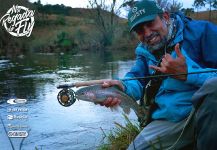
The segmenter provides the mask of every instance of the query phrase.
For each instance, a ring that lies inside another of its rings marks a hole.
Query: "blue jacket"
[[[205,21],[200,21],[192,20],[188,18],[181,14],[174,14],[173,16],[177,21],[177,32],[175,37],[171,44],[171,46],[176,44],[182,42],[181,51],[184,56],[185,55],[188,72],[192,72],[199,71],[209,70],[212,68],[217,68],[217,44],[214,42],[217,42],[217,26],[209,22]],[[169,77],[165,79],[162,83],[158,92],[155,98],[155,102],[158,104],[159,108],[153,112],[152,117],[154,119],[165,119],[173,122],[177,122],[187,117],[190,112],[192,108],[192,102],[191,98],[196,91],[201,87],[204,81],[217,75],[216,73],[204,73],[200,74],[196,74],[188,75],[186,81],[182,81],[174,79]],[[146,46],[141,43],[136,47],[136,60],[135,64],[131,69],[125,76],[126,78],[133,77],[141,77],[153,74],[153,70],[148,67],[152,64],[156,65],[157,62],[154,56],[147,50]],[[125,92],[129,95],[137,100],[141,98],[142,94],[143,88],[147,83],[148,81],[129,80],[131,81],[124,81],[123,83],[125,87]],[[176,57],[176,53],[174,51],[170,54],[175,58]]]

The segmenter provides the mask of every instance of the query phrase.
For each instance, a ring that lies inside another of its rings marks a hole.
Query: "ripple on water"
[[[61,90],[56,88],[56,84],[63,82],[63,83],[67,83],[105,78],[111,78],[110,73],[112,76],[121,74],[134,63],[132,62],[116,62],[106,63],[105,68],[95,67],[100,63],[87,63],[90,61],[95,62],[98,58],[94,57],[93,60],[89,56],[85,59],[81,58],[77,59],[76,56],[65,64],[53,63],[56,62],[62,62],[55,59],[60,57],[49,57],[52,61],[47,61],[44,67],[44,63],[40,64],[37,62],[44,62],[44,56],[42,60],[34,56],[28,61],[22,61],[20,59],[18,64],[14,60],[12,65],[11,60],[0,60],[0,72],[4,66],[5,65],[11,67],[13,64],[16,68],[8,70],[7,78],[0,82],[4,89],[0,90],[2,96],[4,96],[4,101],[0,101],[0,112],[2,115],[5,123],[9,122],[7,119],[7,109],[9,104],[5,101],[14,96],[27,99],[28,101],[25,105],[28,109],[28,119],[26,123],[20,122],[16,124],[28,125],[31,130],[28,137],[23,143],[22,150],[26,150],[38,148],[39,149],[53,150],[55,149],[60,150],[83,149],[81,150],[90,149],[96,149],[102,140],[103,136],[102,129],[106,134],[115,126],[113,122],[124,123],[124,119],[120,112],[112,112],[108,109],[92,103],[82,101],[78,101],[70,107],[66,108],[58,104],[57,97],[57,93]],[[135,114],[132,113],[130,119],[135,119]],[[17,78],[11,76],[15,74]],[[0,149],[8,149],[6,148],[2,148],[2,144]],[[87,61],[82,64],[81,61]],[[13,71],[17,68],[17,72]],[[74,90],[78,90],[75,87]],[[5,93],[11,93],[9,94],[4,94]]]
[[[76,74],[81,72],[82,67],[77,67],[75,68],[71,68],[63,70],[61,70],[57,71],[57,74]]]
[[[33,74],[21,76],[21,78],[28,78],[41,79],[54,79],[58,78],[57,74],[53,73],[46,73],[42,74]]]
[[[14,64],[9,61],[11,60],[0,60],[0,71],[8,68],[14,67]]]

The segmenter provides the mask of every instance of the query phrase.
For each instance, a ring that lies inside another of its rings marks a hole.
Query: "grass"
[[[108,143],[103,144],[100,146],[99,146],[98,150],[125,150],[135,138],[142,130],[142,128],[137,124],[130,121],[128,117],[124,114],[123,115],[126,122],[125,126],[122,125],[116,122],[115,121],[116,128],[108,134],[106,134],[103,130],[103,133],[107,142]]]
[[[138,123],[134,123],[131,121],[129,119],[124,113],[123,115],[126,122],[126,123],[124,126],[116,122],[115,123],[115,128],[107,134],[102,130],[102,131],[104,135],[104,141],[106,141],[106,143],[104,143],[97,148],[97,150],[126,150],[129,146],[131,143],[142,130],[143,128],[139,126],[139,124]],[[157,139],[152,142],[149,143],[152,150],[164,150],[163,144],[160,137],[157,138]]]
[[[207,20],[212,22],[216,24],[217,24],[217,10],[213,10],[211,13],[211,20],[209,20],[209,11],[196,12],[191,14],[190,17],[194,18],[192,19],[201,20]]]

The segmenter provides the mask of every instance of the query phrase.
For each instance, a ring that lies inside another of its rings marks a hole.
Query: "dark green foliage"
[[[39,13],[46,14],[57,14],[66,15],[66,16],[70,14],[70,10],[73,8],[65,6],[63,4],[59,5],[60,4],[53,5],[49,4],[43,5],[41,4],[40,0],[38,1],[33,3]]]
[[[194,6],[197,7],[205,7],[206,3],[207,4],[211,5],[208,7],[213,7],[214,9],[217,2],[217,0],[194,0]]]
[[[120,24],[118,23],[121,19],[114,13],[114,6],[112,7],[111,12],[107,10],[99,8],[100,9],[87,9],[75,8],[67,7],[63,5],[42,5],[40,0],[36,1],[38,2],[31,3],[26,0],[21,0],[16,4],[20,5],[25,6],[35,11],[34,18],[35,16],[35,24],[31,36],[27,38],[23,37],[17,38],[12,36],[2,27],[0,30],[0,54],[3,55],[13,54],[18,55],[24,53],[25,51],[44,52],[64,52],[73,51],[73,53],[78,50],[87,50],[91,49],[96,50],[101,50],[103,51],[107,48],[114,50],[124,47],[129,49],[129,47],[125,45],[129,43],[126,39],[129,34],[124,37],[125,39],[121,36],[124,28],[120,27]],[[4,15],[10,7],[14,4],[12,0],[2,1],[3,6],[0,10],[0,14]],[[127,24],[123,25],[127,27]],[[124,19],[121,20],[125,22]],[[66,33],[61,33],[64,31]]]
[[[57,35],[57,38],[55,42],[54,40],[55,47],[61,49],[61,51],[69,51],[73,49],[77,48],[77,44],[75,43],[74,38],[70,37],[69,34],[63,31]]]
[[[57,25],[66,25],[66,21],[63,15],[58,15],[55,23]]]
[[[187,16],[189,16],[194,13],[194,9],[192,8],[185,8],[187,9],[183,8],[181,11]]]
[[[108,143],[106,144],[104,144],[97,149],[100,150],[125,150],[140,132],[141,132],[142,128],[140,128],[138,124],[135,124],[130,121],[128,117],[124,114],[122,115],[124,116],[126,123],[126,125],[124,126],[116,122],[115,121],[116,128],[107,135],[104,132],[105,137],[108,141]]]

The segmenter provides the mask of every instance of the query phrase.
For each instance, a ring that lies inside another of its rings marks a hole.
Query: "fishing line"
[[[175,142],[165,150],[170,150],[174,148],[175,148],[176,145],[179,141],[184,133],[185,130],[187,126],[191,120],[195,113],[195,109],[193,109],[187,118],[187,119],[182,129],[180,134]]]
[[[5,125],[1,116],[0,114],[0,119],[2,123],[4,130],[6,134],[7,135],[8,135],[7,132]],[[8,139],[13,150],[15,150],[14,146],[10,138],[7,136]]]
[[[142,77],[127,78],[119,79],[123,81],[132,80],[139,80],[144,79],[142,80],[146,79],[159,78],[169,77],[178,76],[186,75],[195,74],[207,73],[212,72],[213,72],[217,73],[217,69],[212,69],[214,70],[199,71],[195,72],[183,73],[171,74],[167,74],[153,75]]]

